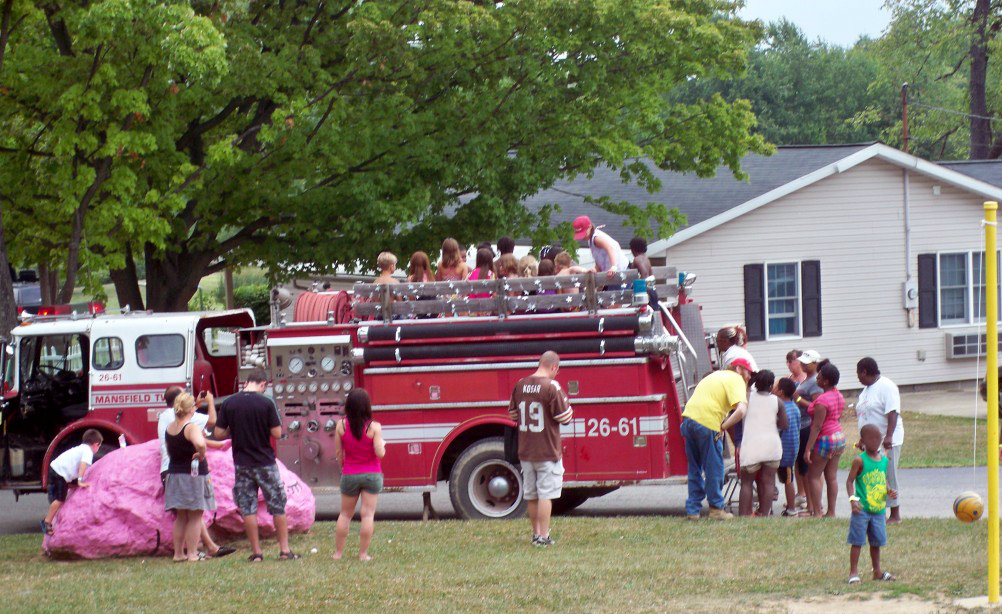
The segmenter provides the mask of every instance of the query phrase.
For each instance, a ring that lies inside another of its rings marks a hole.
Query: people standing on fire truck
[[[494,261],[494,266],[495,274],[500,278],[500,258],[509,253],[513,255],[515,247],[515,240],[507,236],[503,236],[497,240],[498,259]]]
[[[480,248],[477,252],[474,270],[468,275],[468,280],[475,281],[484,281],[494,279],[494,269],[493,252],[487,248]],[[476,299],[491,298],[491,293],[489,292],[471,293],[469,298]]]
[[[423,251],[417,251],[413,253],[409,262],[407,282],[415,283],[434,282],[435,278],[431,270],[430,261],[428,255]]]
[[[263,369],[256,369],[249,374],[244,390],[229,397],[220,409],[213,436],[218,440],[231,438],[235,469],[234,500],[243,519],[246,534],[252,549],[251,562],[259,562],[263,560],[259,539],[257,519],[258,489],[263,493],[268,512],[273,516],[280,550],[279,560],[290,560],[302,558],[289,549],[287,519],[285,513],[286,493],[269,437],[279,439],[282,434],[281,422],[274,402],[263,394],[267,387],[267,375]]]
[[[573,411],[555,378],[559,371],[560,358],[556,352],[548,351],[542,354],[536,371],[531,375],[522,379],[515,385],[509,405],[509,416],[518,426],[518,454],[523,475],[524,498],[527,502],[529,516],[533,532],[531,542],[534,546],[547,547],[556,543],[550,536],[550,520],[552,508],[552,500],[560,497],[564,471],[561,446],[560,425],[571,423],[573,416]]]
[[[688,497],[686,503],[687,518],[698,521],[703,500],[709,502],[709,518],[726,520],[734,517],[724,509],[725,501],[722,492],[724,473],[722,442],[723,434],[728,428],[742,420],[747,410],[747,395],[748,383],[753,373],[751,365],[745,358],[737,358],[731,362],[728,368],[710,373],[700,381],[686,405],[682,415],[681,433],[684,439],[688,466]]]
[[[196,407],[195,397],[188,393],[181,393],[175,398],[173,412],[175,418],[168,426],[165,432],[165,443],[169,458],[164,497],[165,509],[176,513],[173,529],[174,562],[197,561],[203,558],[196,550],[203,524],[203,511],[216,509],[213,487],[209,475],[209,468],[205,458],[207,447],[202,428],[192,420]]]
[[[185,391],[180,387],[175,385],[167,388],[164,393],[166,406],[159,416],[157,426],[157,432],[160,445],[161,461],[161,469],[160,476],[166,492],[166,483],[170,460],[166,442],[166,430],[175,419],[174,406],[176,399]],[[190,420],[200,427],[206,434],[211,433],[217,419],[214,398],[211,392],[203,391],[198,398],[198,405],[205,404],[207,413],[195,411]],[[206,553],[211,557],[221,557],[236,552],[234,548],[227,546],[219,546],[212,539],[200,515],[201,526],[200,533],[200,539]],[[224,442],[206,439],[206,447],[219,449],[225,447]]]
[[[469,274],[469,269],[464,259],[463,254],[460,249],[459,244],[455,239],[451,237],[444,240],[441,249],[441,257],[437,265],[436,280],[441,281],[458,281],[465,280]]]
[[[577,216],[573,223],[574,239],[578,241],[587,239],[594,259],[594,270],[598,272],[616,272],[624,269],[621,246],[612,237],[594,225],[587,215]]]
[[[750,352],[746,349],[747,341],[747,333],[741,325],[731,325],[719,329],[716,335],[716,341],[721,369],[726,369],[735,359],[744,358],[750,365],[753,372],[758,370],[757,364]]]
[[[361,497],[361,524],[359,538],[359,559],[363,561],[371,560],[368,550],[374,531],[374,515],[378,495],[383,489],[383,477],[380,459],[384,457],[386,450],[380,423],[372,420],[371,401],[367,392],[361,388],[356,388],[348,394],[345,404],[345,419],[340,421],[336,428],[335,446],[336,457],[342,466],[342,474],[340,479],[341,509],[336,523],[334,560],[341,559],[357,503]]]
[[[378,284],[395,284],[400,281],[392,275],[396,270],[398,259],[393,253],[384,251],[378,254],[377,259],[377,266],[379,273],[372,283]]]

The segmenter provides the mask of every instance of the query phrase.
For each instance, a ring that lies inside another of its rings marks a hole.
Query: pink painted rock
[[[172,536],[173,514],[164,510],[164,494],[160,479],[159,443],[155,440],[111,452],[94,464],[87,473],[88,488],[73,488],[54,520],[55,535],[44,537],[43,549],[51,557],[96,559],[110,557],[162,555],[173,554]],[[214,537],[238,537],[243,535],[243,523],[232,497],[234,474],[232,452],[210,449],[207,455],[218,510],[205,512],[204,518]],[[290,532],[306,532],[312,527],[315,516],[315,499],[308,486],[279,461],[279,469],[287,491],[286,513]],[[263,498],[259,493],[258,525],[263,536],[274,535],[274,519],[266,510]]]

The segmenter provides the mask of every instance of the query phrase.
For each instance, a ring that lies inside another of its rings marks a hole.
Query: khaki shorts
[[[561,497],[562,481],[564,470],[562,459],[554,461],[543,461],[539,462],[521,461],[521,466],[523,477],[524,499],[528,500],[549,499],[555,499]]]
[[[780,465],[780,461],[776,460],[778,461],[773,461],[756,463],[749,465],[741,465],[741,472],[752,473],[756,473],[763,467],[778,469]]]

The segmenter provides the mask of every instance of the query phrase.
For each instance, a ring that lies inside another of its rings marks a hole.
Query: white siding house
[[[856,388],[855,364],[862,356],[874,356],[884,373],[901,385],[977,379],[977,325],[983,330],[982,265],[984,200],[1002,201],[1002,165],[996,161],[983,164],[934,164],[879,143],[850,146],[783,148],[772,158],[750,156],[743,165],[751,180],[743,183],[726,174],[707,181],[664,172],[660,193],[622,196],[640,204],[654,199],[679,208],[689,216],[689,225],[668,238],[650,243],[647,255],[698,276],[693,295],[702,306],[704,324],[709,328],[743,322],[754,339],[749,346],[759,365],[785,374],[785,354],[792,349],[815,349],[841,367],[844,388]],[[529,204],[545,202],[555,194],[571,192],[600,196],[613,182],[601,186],[591,177],[549,194],[541,193]],[[603,221],[625,249],[632,231],[605,217]],[[581,203],[563,202],[564,215],[603,215]],[[914,294],[906,304],[906,281]]]
[[[816,349],[842,369],[845,388],[859,387],[854,375],[856,361],[863,356],[874,356],[884,373],[901,385],[976,379],[979,375],[973,350],[964,359],[948,356],[971,348],[948,352],[948,336],[966,333],[977,335],[984,314],[977,296],[983,239],[983,201],[1002,199],[1002,190],[943,167],[915,168],[916,159],[878,143],[866,159],[841,170],[825,168],[827,176],[794,189],[787,194],[705,226],[653,245],[649,256],[665,250],[669,264],[698,275],[695,297],[703,306],[704,323],[709,327],[745,322],[751,332],[756,324],[747,321],[744,266],[764,264],[762,340],[748,343],[759,364],[781,372],[785,370],[785,354],[791,349]],[[820,263],[820,335],[805,337],[804,292],[801,267],[806,260]],[[905,309],[904,286],[910,274],[918,291],[920,254],[935,262],[932,287],[923,282],[925,297],[920,308]],[[907,171],[910,244],[906,253],[904,175]]]

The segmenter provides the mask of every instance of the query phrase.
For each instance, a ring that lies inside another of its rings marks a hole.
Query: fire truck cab
[[[255,325],[249,309],[222,312],[162,313],[137,312],[114,314],[30,317],[12,331],[13,342],[3,348],[2,391],[2,438],[0,442],[0,488],[13,490],[17,494],[41,491],[46,485],[48,463],[63,450],[78,444],[86,428],[100,429],[106,441],[98,457],[115,447],[120,436],[129,444],[155,438],[157,417],[164,407],[163,392],[170,385],[181,385],[196,394],[205,389],[220,397],[233,393],[237,387],[236,350],[236,330]]]

